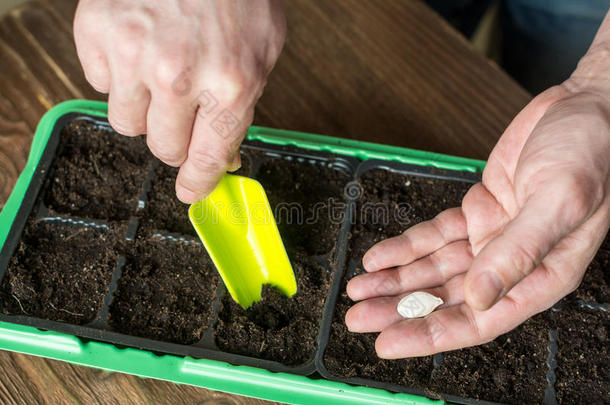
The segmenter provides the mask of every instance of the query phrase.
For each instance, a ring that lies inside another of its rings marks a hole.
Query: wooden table
[[[256,124],[410,147],[476,158],[485,158],[509,121],[530,99],[529,95],[497,67],[472,51],[466,40],[420,1],[335,1],[291,0],[287,2],[289,32],[286,46],[257,109]],[[33,132],[42,114],[57,102],[74,98],[105,99],[86,83],[76,56],[72,38],[72,21],[76,0],[36,0],[12,11],[0,19],[0,207],[4,204],[26,159]],[[262,401],[115,373],[110,373],[24,355],[0,352],[0,403],[141,403],[256,404]]]

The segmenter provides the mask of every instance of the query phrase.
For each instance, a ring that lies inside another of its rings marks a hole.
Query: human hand
[[[416,225],[397,237],[385,240],[372,247],[362,259],[367,273],[354,278],[347,284],[347,294],[358,302],[346,314],[345,324],[353,332],[381,332],[376,341],[376,351],[381,358],[415,357],[485,343],[512,329],[533,315],[548,308],[577,287],[610,226],[610,80],[610,63],[605,48],[593,46],[572,77],[561,85],[545,91],[529,103],[507,128],[490,156],[481,182],[472,187],[463,200],[462,207],[446,210],[432,220]],[[396,310],[399,300],[410,292],[424,290],[442,298],[445,304],[426,318],[403,320]]]
[[[147,132],[147,143],[152,153],[166,164],[180,168],[176,182],[177,197],[185,203],[194,203],[211,192],[224,172],[240,168],[239,146],[253,118],[255,104],[261,95],[268,76],[282,48],[286,30],[281,0],[224,1],[200,0],[171,1],[163,0],[80,0],[75,18],[74,31],[76,46],[87,80],[97,91],[109,94],[108,121],[117,132],[131,137]]]

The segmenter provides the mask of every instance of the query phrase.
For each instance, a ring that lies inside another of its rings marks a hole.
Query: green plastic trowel
[[[294,295],[297,289],[295,277],[263,187],[258,181],[242,176],[226,174],[221,180],[215,190],[206,198],[190,206],[189,217],[200,238],[213,261],[233,299],[244,308],[261,299],[262,284],[271,284],[288,296]]]

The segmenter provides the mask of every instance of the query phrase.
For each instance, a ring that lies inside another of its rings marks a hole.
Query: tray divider
[[[545,405],[554,405],[558,404],[555,387],[556,379],[555,370],[557,366],[557,361],[556,357],[558,349],[558,345],[557,341],[558,337],[558,331],[552,328],[549,332],[549,336],[548,355],[546,363],[548,368],[546,376],[547,386],[544,392],[544,397],[542,403]]]
[[[160,163],[158,159],[153,158],[149,164],[147,172],[144,180],[142,184],[140,193],[138,198],[138,202],[136,210],[136,213],[138,213],[144,209],[148,200],[148,195],[151,189],[154,180],[156,176],[156,170]]]
[[[126,257],[121,255],[117,258],[117,262],[112,274],[107,293],[104,297],[102,306],[95,319],[84,326],[98,329],[109,329],[108,320],[109,309],[114,297],[114,294],[118,286],[118,281],[122,274],[123,269],[126,263]]]
[[[190,346],[205,348],[222,352],[217,346],[215,342],[215,329],[217,324],[222,301],[227,291],[221,279],[219,279],[216,289],[216,293],[212,305],[210,320],[204,333],[199,341]]]
[[[354,173],[354,182],[362,189],[360,178],[365,172],[375,169],[381,169],[391,172],[396,172],[413,176],[424,177],[474,183],[480,180],[480,174],[468,172],[451,172],[440,169],[412,165],[399,162],[370,159],[361,162],[357,167]],[[327,379],[346,383],[379,388],[394,392],[400,392],[428,397],[432,394],[416,388],[403,386],[397,384],[381,382],[367,378],[353,377],[348,378],[335,376],[327,370],[324,364],[324,348],[321,352],[317,362],[317,368],[321,375]],[[340,288],[344,279],[350,279],[356,274],[358,263],[354,258],[345,258],[343,268],[336,271],[339,278],[336,288],[337,288],[332,307],[329,311],[328,328],[326,338],[326,344],[328,344],[334,313],[335,305],[340,293]],[[482,401],[451,395],[439,394],[443,399],[452,402],[466,404],[495,404],[494,402]],[[432,368],[430,378],[436,369],[440,368],[445,357],[440,353],[432,357]],[[359,196],[356,192],[352,201],[352,211],[349,231],[357,219],[356,202]],[[346,256],[349,246],[349,240],[346,235],[344,253]]]

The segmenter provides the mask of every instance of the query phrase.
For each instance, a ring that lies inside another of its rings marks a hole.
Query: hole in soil
[[[322,265],[311,257],[334,251],[341,216],[329,215],[323,204],[331,197],[343,203],[343,193],[350,176],[314,163],[310,159],[296,158],[290,161],[258,152],[252,156],[263,156],[264,161],[257,176],[264,186],[275,211],[281,204],[300,203],[301,218],[276,217],[298,280],[299,291],[292,300],[265,286],[263,300],[245,312],[225,294],[214,331],[209,330],[219,277],[200,243],[150,237],[156,230],[195,235],[187,217],[187,207],[176,200],[174,189],[176,170],[160,165],[142,221],[135,241],[124,241],[124,231],[111,222],[107,231],[42,222],[28,222],[0,286],[0,312],[85,325],[98,315],[119,253],[127,258],[110,310],[109,324],[120,333],[187,345],[199,342],[206,329],[221,350],[275,361],[288,365],[302,365],[313,358],[325,299],[331,282],[330,263]],[[546,312],[509,333],[485,345],[444,354],[444,360],[434,368],[431,357],[390,361],[377,359],[374,349],[375,334],[348,333],[344,323],[345,312],[352,303],[347,296],[343,279],[324,361],[331,374],[342,378],[359,377],[427,390],[429,396],[439,392],[484,399],[512,402],[539,402],[543,390],[549,327],[558,329],[557,396],[561,402],[597,402],[608,395],[610,372],[608,364],[608,312],[587,312],[571,306],[576,298],[597,302],[608,302],[610,242],[607,238],[576,292],[564,301],[558,312]],[[78,121],[64,128],[59,155],[39,197],[56,213],[102,220],[124,220],[132,217],[151,157],[142,139],[121,137],[99,125]],[[358,203],[348,249],[349,268],[361,273],[360,259],[365,250],[382,238],[393,236],[416,223],[431,218],[443,209],[458,205],[470,184],[371,170],[362,176],[363,193]],[[250,173],[250,159],[245,159],[240,174]]]
[[[288,365],[301,365],[312,359],[316,349],[316,341],[322,316],[322,311],[331,281],[331,271],[301,253],[294,253],[292,263],[297,280],[298,292],[290,299],[273,287],[264,286],[261,300],[244,311],[227,293],[223,298],[215,334],[216,345],[221,349],[228,352],[276,361]]]
[[[0,310],[6,314],[23,315],[78,324],[84,324],[94,319],[97,313],[101,308],[117,258],[113,248],[113,241],[116,236],[110,232],[101,232],[87,228],[77,228],[40,223],[29,222],[25,229],[16,252],[12,258],[0,288]]]
[[[141,186],[145,177],[147,164],[151,158],[143,138],[129,138],[102,129],[91,122],[81,121],[73,121],[62,130],[59,154],[53,166],[53,174],[47,181],[44,202],[54,212],[89,218],[115,220],[126,220],[135,210]]]
[[[183,344],[193,344],[200,340],[204,332],[210,325],[213,303],[219,279],[216,271],[203,246],[196,244],[155,239],[138,239],[133,246],[129,247],[126,256],[126,263],[111,305],[109,324],[119,332],[130,335]]]

